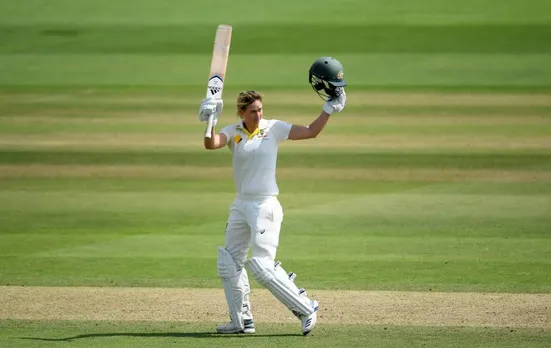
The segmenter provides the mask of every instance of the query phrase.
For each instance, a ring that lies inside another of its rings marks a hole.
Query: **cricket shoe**
[[[293,315],[294,314],[301,320],[302,326],[302,331],[305,336],[309,334],[312,330],[316,324],[317,320],[317,312],[319,307],[319,303],[315,300],[311,300],[311,305],[314,310],[314,312],[313,313],[309,315],[305,315],[295,311],[293,311]]]
[[[226,324],[219,325],[216,329],[217,333],[226,334],[251,334],[255,333],[255,325],[253,320],[251,319],[245,319],[243,324],[243,329],[236,326],[234,322],[233,321]]]

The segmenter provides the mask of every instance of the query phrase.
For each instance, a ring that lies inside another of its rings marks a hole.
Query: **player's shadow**
[[[52,338],[30,337],[19,337],[19,339],[28,340],[59,342],[69,342],[74,340],[92,338],[124,337],[160,338],[164,337],[177,338],[223,338],[230,337],[243,338],[266,337],[284,337],[303,336],[300,334],[246,334],[241,335],[221,334],[210,332],[193,332],[189,333],[181,332],[167,332],[165,333],[103,333],[85,334],[62,338]]]

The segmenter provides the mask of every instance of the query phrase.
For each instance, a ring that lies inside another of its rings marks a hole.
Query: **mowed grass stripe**
[[[551,107],[545,106],[533,106],[461,107],[388,106],[362,106],[348,105],[346,111],[338,115],[338,119],[330,124],[345,124],[353,120],[359,124],[388,123],[395,123],[395,120],[403,120],[407,124],[429,124],[429,120],[435,124],[467,123],[472,124],[516,124],[549,123],[551,118]],[[84,122],[88,121],[92,124],[98,122],[151,123],[175,123],[189,125],[198,125],[197,112],[197,105],[183,107],[147,106],[125,106],[120,109],[116,106],[103,105],[97,106],[68,107],[46,106],[35,106],[31,104],[23,104],[15,106],[0,106],[3,112],[0,116],[0,122],[30,122],[43,120],[43,122]],[[307,106],[295,106],[291,105],[281,106],[264,104],[265,110],[264,117],[281,119],[290,122],[310,122],[320,114],[321,105]],[[240,121],[232,106],[226,106],[219,120],[221,125],[235,123]]]
[[[459,170],[456,177],[447,177],[454,170],[438,170],[439,174],[431,173],[425,174],[423,169],[411,170],[404,172],[380,168],[365,171],[367,175],[360,174],[355,170],[351,170],[353,178],[343,177],[330,180],[332,185],[327,185],[326,170],[321,170],[319,179],[312,176],[312,170],[309,176],[303,177],[300,167],[298,177],[279,175],[278,184],[283,193],[281,197],[287,206],[292,207],[319,201],[320,194],[331,194],[333,200],[349,194],[369,194],[401,191],[423,187],[430,188],[431,193],[483,194],[490,195],[527,196],[551,194],[551,186],[545,173],[533,172],[533,176],[529,176],[528,171],[517,171],[501,170],[494,172],[492,178],[474,170]],[[72,173],[69,177],[56,171],[56,176],[50,176],[47,169],[44,175],[30,173],[24,169],[14,169],[17,174],[25,172],[18,177],[11,177],[10,170],[3,172],[0,183],[0,189],[7,194],[27,192],[133,192],[138,191],[144,194],[151,192],[183,192],[194,196],[197,192],[222,193],[230,202],[235,192],[234,183],[230,176],[221,180],[219,176],[215,179],[190,178],[185,175],[176,174],[168,168],[168,174],[164,174],[159,169],[150,176],[143,172],[138,177],[131,173],[126,176],[121,176],[101,171],[106,167],[100,166],[99,172],[90,170],[98,176],[81,175]],[[474,175],[479,174],[475,178],[463,179],[462,175]],[[423,175],[417,180],[415,174]],[[410,180],[402,179],[404,177],[412,178]],[[350,173],[348,168],[343,172]],[[136,169],[140,174],[140,167]],[[382,177],[378,178],[380,172]],[[327,174],[332,176],[337,174]]]
[[[345,181],[364,180],[382,180],[428,182],[551,182],[551,167],[549,171],[523,170],[460,169],[454,168],[428,169],[419,168],[413,169],[379,168],[342,168],[338,170],[331,168],[319,168],[314,171],[310,168],[292,167],[282,167],[277,170],[278,178],[282,180],[293,179],[297,180],[312,179],[312,173],[316,174],[314,180],[341,180]],[[227,166],[215,167],[191,166],[165,166],[161,169],[157,166],[131,165],[57,165],[39,164],[37,165],[0,165],[0,178],[6,179],[25,178],[132,178],[187,179],[209,179],[216,180],[222,177],[231,178],[233,174],[232,168]]]
[[[535,272],[538,267],[543,271],[551,268],[551,261],[546,257],[551,251],[551,246],[547,237],[524,236],[520,238],[504,238],[504,236],[463,236],[459,242],[456,235],[450,234],[430,237],[430,243],[427,239],[410,236],[371,234],[364,236],[359,233],[349,233],[345,242],[331,235],[321,234],[315,236],[318,244],[316,252],[309,255],[300,254],[301,248],[307,247],[315,234],[301,231],[300,235],[289,235],[284,228],[285,245],[282,249],[284,256],[295,254],[293,262],[312,262],[323,255],[326,262],[351,263],[363,263],[365,272],[369,269],[368,264],[375,262],[410,262],[418,264],[428,263],[441,264],[445,268],[478,262],[489,267],[497,265],[507,269],[513,266],[528,267],[532,263]],[[214,259],[213,254],[204,252],[212,249],[214,235],[194,233],[192,226],[172,231],[168,234],[145,234],[115,238],[92,240],[90,235],[85,238],[76,238],[64,247],[62,241],[66,234],[38,233],[21,235],[15,233],[4,236],[5,243],[12,246],[11,251],[7,247],[5,256],[18,256],[23,258],[59,261],[63,259],[78,262],[93,258],[120,259],[131,258],[175,260],[179,257],[210,263]],[[58,242],[60,246],[47,248],[43,246],[45,235]],[[541,218],[541,211],[540,216],[527,214],[511,216],[519,220],[524,217],[536,219]],[[306,215],[290,210],[289,219],[293,220]],[[408,214],[402,221],[409,222],[411,227],[415,224],[415,218]],[[24,249],[25,242],[37,249],[33,252]],[[488,225],[489,221],[478,221],[477,225],[482,228]],[[28,242],[36,236],[37,242]],[[419,220],[433,217],[426,215]],[[435,227],[442,221],[435,221]],[[350,220],[356,220],[354,216],[350,216]],[[189,245],[193,245],[193,249],[188,248]]]
[[[537,195],[528,193],[519,186],[498,185],[490,193],[471,184],[466,186],[444,183],[436,185],[400,185],[396,183],[378,186],[356,181],[348,184],[356,193],[303,193],[284,188],[281,198],[286,217],[278,255],[290,271],[315,269],[301,280],[302,286],[317,289],[365,289],[473,291],[548,292],[549,248],[544,241],[548,236],[549,202],[544,193]],[[213,180],[204,181],[203,189],[192,193],[189,189],[153,191],[144,183],[145,192],[134,185],[134,189],[90,190],[94,185],[66,179],[66,186],[72,186],[72,192],[54,187],[48,191],[18,190],[6,190],[2,196],[4,214],[0,216],[6,237],[1,240],[10,256],[4,256],[1,263],[2,284],[95,286],[116,285],[134,286],[217,287],[219,283],[215,268],[215,246],[222,242],[228,206],[235,195],[229,178],[220,180],[227,183],[227,191],[222,191]],[[29,232],[47,234],[58,241],[52,246],[29,252],[23,236]],[[98,235],[98,240],[76,246],[69,237],[72,233]],[[112,236],[114,232],[120,238],[104,240],[101,235]],[[48,181],[42,181],[43,189],[49,185]],[[58,240],[68,239],[66,246]],[[325,260],[321,268],[319,260]]]
[[[390,90],[395,89],[425,89],[436,91],[443,89],[454,91],[498,91],[549,92],[551,85],[551,68],[548,64],[551,54],[494,54],[490,55],[472,54],[389,53],[379,54],[341,54],[338,59],[345,64],[347,81],[350,85],[349,91],[379,88]],[[81,88],[143,88],[170,87],[184,94],[195,95],[198,101],[204,98],[204,72],[200,69],[190,69],[190,67],[210,66],[212,47],[202,55],[118,54],[68,54],[52,53],[43,55],[27,54],[0,55],[0,84],[7,88],[13,87],[26,88],[56,86]],[[312,62],[312,54],[255,54],[232,54],[231,70],[237,72],[232,75],[231,86],[235,89],[261,89],[287,91],[298,90],[310,93],[312,100],[317,98],[309,86],[305,75]],[[274,66],[285,66],[285,69],[274,69]]]
[[[443,261],[438,257],[433,260],[415,260],[414,256],[404,259],[380,258],[367,261],[359,260],[330,260],[324,261],[324,269],[320,271],[320,260],[324,260],[326,255],[315,254],[292,261],[294,254],[277,251],[288,269],[295,271],[317,269],[317,273],[309,273],[301,279],[300,286],[311,289],[350,290],[450,291],[500,292],[523,293],[550,293],[548,278],[550,266],[546,261],[540,262],[527,261],[523,262],[474,260],[468,261],[461,260]],[[178,288],[210,288],[220,286],[220,280],[216,273],[216,256],[196,258],[179,257],[129,257],[107,256],[88,257],[82,256],[72,257],[68,256],[50,257],[1,257],[2,265],[0,283],[12,286],[115,286],[148,287],[154,286]],[[218,224],[211,226],[218,228],[218,238],[211,243],[211,255],[216,255],[216,246],[223,242],[223,228],[225,221],[221,219]],[[153,233],[154,226],[145,226],[148,232]],[[134,229],[143,228],[140,224],[134,224]],[[308,248],[313,248],[311,243],[301,249]],[[199,227],[198,231],[209,231]],[[98,229],[98,233],[108,233]],[[119,231],[118,226],[111,229]]]
[[[358,136],[399,134],[407,136],[412,135],[424,135],[431,136],[444,134],[449,135],[498,136],[505,135],[516,138],[538,136],[548,136],[551,142],[551,117],[543,123],[525,124],[517,120],[512,124],[500,124],[498,119],[493,124],[475,124],[461,123],[461,119],[455,119],[448,117],[449,124],[424,124],[420,122],[416,124],[413,120],[409,120],[408,124],[399,124],[399,120],[392,124],[388,124],[390,120],[385,124],[378,124],[371,120],[371,124],[356,123],[350,116],[347,123],[336,121],[325,129],[323,135],[330,134],[352,134]],[[118,122],[118,120],[109,120],[101,119],[97,122],[80,119],[73,120],[61,119],[29,120],[24,118],[17,118],[9,120],[3,117],[0,121],[0,134],[19,134],[23,135],[38,134],[46,135],[53,134],[59,137],[62,133],[91,134],[111,133],[174,134],[200,134],[205,129],[205,124],[187,122],[161,123],[151,119],[146,123]],[[316,117],[311,115],[308,119],[302,118],[301,122],[293,122],[291,117],[287,122],[308,125]],[[238,119],[226,121],[237,123]],[[367,114],[363,118],[371,118]]]
[[[398,129],[411,125],[414,130],[419,127],[448,127],[453,126],[474,128],[481,125],[484,130],[491,126],[497,128],[515,126],[526,127],[541,126],[545,128],[551,126],[551,110],[541,113],[524,110],[517,112],[513,110],[509,114],[504,111],[498,115],[494,114],[478,113],[467,113],[444,111],[430,111],[417,113],[413,110],[408,114],[403,114],[404,110],[395,112],[390,109],[380,111],[362,110],[361,113],[349,112],[339,115],[338,119],[332,121],[322,133],[334,129],[357,127],[363,129],[394,126]],[[63,111],[35,109],[31,111],[22,113],[16,112],[0,116],[0,125],[11,126],[60,125],[63,130],[70,131],[74,125],[78,131],[84,124],[92,127],[112,125],[116,127],[126,125],[131,126],[168,126],[177,127],[180,132],[189,132],[204,128],[204,124],[198,123],[195,114],[178,112],[151,112],[140,109],[127,112],[96,112],[84,110],[67,112]],[[271,111],[265,118],[280,118],[289,123],[308,125],[317,115],[313,112],[279,114]],[[220,118],[218,127],[239,122],[238,116],[224,115]]]
[[[378,324],[401,325],[523,327],[551,329],[547,308],[551,305],[551,294],[465,293],[411,292],[343,291],[310,290],[310,295],[321,303],[320,322],[346,324]],[[211,322],[226,320],[227,307],[222,289],[177,289],[131,288],[12,287],[1,286],[0,293],[7,300],[0,310],[0,319],[53,320],[137,320]],[[255,320],[262,323],[296,323],[296,318],[282,307],[269,292],[263,289],[254,289],[250,297],[257,309]],[[197,303],[201,303],[201,310],[197,310]],[[42,304],[37,311],[36,303]]]
[[[215,332],[216,323],[209,322],[193,323],[189,322],[135,321],[72,321],[44,320],[40,321],[24,320],[4,320],[0,322],[5,330],[0,331],[0,344],[11,345],[15,343],[20,347],[34,347],[38,345],[55,344],[56,347],[88,348],[92,340],[96,348],[125,347],[137,347],[142,344],[148,347],[210,347],[208,348],[235,346],[246,348],[269,347],[288,347],[297,346],[308,348],[364,347],[367,343],[371,348],[384,348],[401,346],[416,347],[491,348],[516,348],[521,347],[548,348],[548,343],[551,339],[551,332],[544,329],[521,328],[457,326],[453,327],[439,326],[434,327],[354,324],[325,324],[321,321],[307,339],[303,337],[297,322],[291,323],[263,323],[257,327],[256,335],[244,337],[240,335],[222,335]]]
[[[427,168],[489,169],[500,169],[547,170],[551,161],[551,154],[544,153],[403,153],[399,151],[395,152],[350,153],[328,152],[298,152],[280,151],[278,162],[279,168],[287,167],[332,168],[397,168],[402,169]],[[230,154],[225,150],[212,152],[202,151],[159,152],[150,150],[144,151],[58,151],[36,150],[29,151],[19,150],[1,150],[0,155],[0,164],[37,164],[128,165],[182,165],[208,167],[218,167],[222,164],[230,164]]]
[[[333,40],[331,51],[337,53],[483,53],[550,53],[551,49],[548,38],[551,33],[551,26],[547,24],[474,24],[450,25],[395,25],[346,24],[336,20],[332,25],[332,31],[338,34],[339,40]],[[213,25],[207,25],[60,25],[0,25],[0,40],[5,43],[0,47],[0,53],[7,54],[18,53],[47,54],[52,52],[70,54],[96,53],[113,54],[121,53],[194,54],[203,54],[212,49]],[[234,31],[239,34],[232,39],[232,53],[241,54],[325,53],[326,35],[319,35],[319,28],[314,25],[273,23],[252,24],[234,23]]]
[[[122,106],[157,107],[197,107],[200,101],[204,96],[196,91],[192,93],[183,93],[179,90],[167,89],[161,92],[154,90],[149,90],[145,92],[134,92],[123,89],[106,90],[97,88],[83,88],[76,85],[74,89],[67,89],[60,92],[50,89],[45,89],[38,92],[19,91],[12,88],[0,87],[0,105],[34,105],[43,107],[48,106],[77,106],[85,108],[92,108],[97,106],[112,107]],[[351,89],[347,94],[347,106],[357,106],[416,107],[447,107],[460,109],[464,107],[497,107],[501,106],[516,107],[539,107],[551,106],[551,94],[547,92],[519,93],[482,92],[478,93],[456,92],[419,92],[395,91],[391,92],[369,91]],[[276,107],[285,102],[285,108],[291,108],[297,106],[319,106],[323,103],[306,84],[303,91],[259,90],[263,93],[266,106]],[[225,92],[225,104],[234,109],[236,96],[239,91],[231,86]]]
[[[545,134],[541,135],[528,137],[521,134],[514,136],[508,134],[498,135],[493,134],[475,137],[470,134],[459,134],[447,135],[438,133],[434,134],[370,134],[359,137],[355,137],[342,133],[332,134],[328,132],[314,140],[304,141],[287,141],[281,144],[281,150],[290,149],[294,152],[301,151],[339,151],[343,152],[396,151],[406,150],[425,151],[466,152],[489,150],[488,152],[522,151],[549,151],[551,147],[551,136]],[[66,151],[77,150],[90,152],[95,151],[140,151],[151,152],[154,148],[157,152],[168,151],[196,151],[205,155],[202,134],[198,132],[192,135],[183,133],[101,133],[78,133],[74,132],[68,133],[59,132],[42,134],[3,134],[0,140],[0,148],[3,153],[23,149],[34,152],[42,150],[59,151]]]
[[[415,232],[419,226],[426,228],[431,224],[443,226],[447,223],[449,228],[481,225],[485,228],[497,219],[526,218],[543,221],[548,218],[549,202],[544,195],[550,191],[542,187],[542,194],[529,190],[522,194],[523,185],[511,186],[496,183],[494,187],[477,190],[483,183],[464,185],[449,183],[431,185],[420,183],[393,183],[368,182],[358,186],[357,193],[347,192],[336,194],[320,189],[317,194],[303,195],[291,192],[279,196],[285,204],[287,213],[305,218],[292,222],[299,225],[303,233],[324,235],[334,230],[336,225],[364,232],[377,233],[366,226],[379,224],[390,218],[389,225],[403,220],[412,225]],[[174,230],[160,229],[161,234],[182,233],[188,224],[199,229],[203,225],[218,224],[226,219],[228,206],[235,197],[235,192],[225,192],[214,189],[184,194],[181,190],[158,190],[145,189],[141,192],[127,190],[122,183],[120,191],[111,185],[117,181],[107,181],[104,190],[86,190],[87,185],[92,183],[82,180],[67,184],[72,190],[57,189],[55,181],[51,190],[23,190],[24,186],[15,186],[13,190],[4,190],[0,195],[7,204],[2,208],[7,214],[1,218],[13,222],[5,226],[17,228],[16,222],[27,214],[44,214],[43,218],[52,224],[41,225],[41,220],[20,220],[22,226],[37,223],[39,228],[51,226],[84,228],[96,216],[97,223],[101,222],[101,218],[113,220],[114,225],[106,224],[107,228],[121,224],[152,223],[163,219],[157,215],[164,214],[176,219],[178,228]],[[197,209],[198,205],[210,205],[213,221],[204,220],[210,213]],[[66,220],[60,218],[74,213],[80,215],[80,219]],[[139,219],[129,218],[138,213],[145,215]],[[408,234],[407,223],[399,233]],[[498,224],[493,227],[508,228],[507,224]],[[229,180],[219,180],[226,182],[228,187],[232,186]],[[185,221],[196,214],[196,218],[191,221]],[[49,181],[44,179],[43,184],[48,185]],[[208,234],[217,234],[218,229]],[[76,191],[79,186],[84,189]],[[26,181],[18,181],[20,185]],[[353,186],[356,182],[348,182]]]
[[[2,7],[1,18],[3,22],[18,25],[32,23],[90,25],[107,24],[116,25],[122,23],[133,25],[157,25],[161,24],[216,25],[226,18],[232,18],[236,24],[277,24],[299,22],[303,25],[312,25],[322,22],[339,20],[357,24],[367,23],[387,23],[436,24],[472,24],[487,23],[498,24],[509,23],[513,24],[546,23],[549,18],[547,1],[532,1],[531,6],[526,6],[523,0],[510,0],[507,7],[500,7],[501,1],[489,0],[482,2],[470,0],[465,1],[465,8],[461,11],[457,11],[457,4],[449,3],[435,5],[431,0],[421,0],[414,4],[404,0],[380,4],[358,1],[350,1],[339,8],[339,16],[336,20],[332,0],[316,0],[315,16],[313,16],[312,2],[283,2],[263,4],[262,9],[257,15],[251,17],[247,11],[251,8],[248,0],[236,0],[229,4],[225,1],[213,1],[221,13],[210,13],[204,10],[209,7],[201,0],[191,0],[187,2],[175,2],[170,5],[143,0],[120,0],[115,4],[105,0],[87,4],[85,12],[80,3],[66,0],[52,0],[45,3],[40,0],[29,0],[24,3],[7,4]]]

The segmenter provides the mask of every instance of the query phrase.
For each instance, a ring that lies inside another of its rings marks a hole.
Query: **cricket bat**
[[[224,85],[232,33],[232,26],[220,24],[217,28],[215,38],[212,58],[211,63],[206,96],[221,99]],[[205,133],[205,137],[210,138],[212,137],[213,116],[211,115],[208,120],[208,124]]]

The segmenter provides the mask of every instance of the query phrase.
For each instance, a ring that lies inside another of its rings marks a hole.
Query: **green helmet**
[[[323,100],[327,100],[338,97],[342,94],[343,88],[348,85],[343,78],[343,66],[339,61],[332,57],[321,57],[312,64],[309,71],[309,81],[313,88]]]

